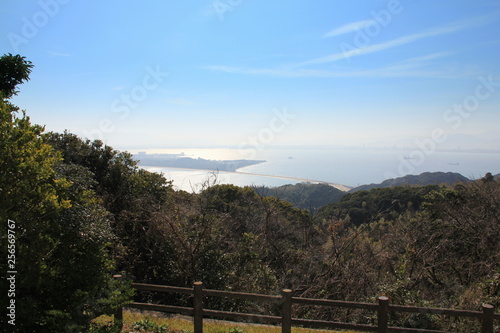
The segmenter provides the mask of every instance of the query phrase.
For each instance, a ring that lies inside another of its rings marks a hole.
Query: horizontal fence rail
[[[482,311],[473,311],[394,305],[390,304],[388,298],[383,296],[378,298],[378,303],[369,303],[292,297],[292,291],[288,289],[283,290],[281,296],[275,296],[204,289],[202,282],[195,282],[192,288],[187,288],[137,283],[132,283],[132,287],[139,291],[152,291],[157,292],[186,294],[193,297],[193,307],[185,307],[133,302],[128,304],[127,307],[137,309],[187,315],[193,317],[194,327],[194,333],[203,333],[203,317],[208,317],[240,321],[245,320],[253,322],[272,324],[281,324],[283,333],[291,333],[291,325],[315,328],[344,329],[359,331],[384,333],[389,332],[420,333],[450,333],[444,331],[395,327],[389,326],[389,313],[396,312],[443,315],[448,316],[478,318],[481,323],[481,333],[493,333],[494,321],[500,319],[500,314],[494,314],[494,307],[488,304],[482,304]],[[377,325],[371,325],[329,321],[292,318],[292,304],[359,309],[369,310],[377,313]],[[281,305],[281,316],[275,316],[203,309],[203,301],[204,297],[215,297],[246,300],[273,303]],[[115,321],[122,326],[123,318],[122,308],[115,316]],[[115,278],[121,278],[118,274]]]

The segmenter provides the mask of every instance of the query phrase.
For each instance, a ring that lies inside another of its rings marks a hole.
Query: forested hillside
[[[379,184],[374,184],[362,185],[355,188],[350,191],[351,193],[363,190],[369,190],[373,188],[383,188],[397,186],[407,186],[416,185],[420,186],[431,185],[453,185],[457,183],[462,183],[470,181],[468,178],[458,173],[450,172],[425,172],[418,175],[408,175],[401,177],[386,180]]]
[[[270,188],[262,186],[254,188],[260,195],[269,196],[273,196],[292,203],[295,207],[308,210],[312,213],[314,213],[319,209],[325,205],[339,201],[339,200],[347,193],[327,184],[298,183],[293,185],[286,185]]]
[[[140,169],[128,153],[115,150],[99,141],[88,141],[70,133],[45,133],[42,126],[34,124],[8,100],[14,90],[2,88],[0,136],[0,214],[2,221],[15,221],[16,294],[16,327],[17,332],[81,332],[87,330],[92,319],[102,313],[110,313],[131,298],[128,281],[187,286],[200,279],[207,288],[278,294],[284,288],[291,288],[297,296],[371,302],[379,295],[388,295],[393,303],[476,309],[484,302],[500,307],[500,184],[491,174],[478,181],[446,186],[439,185],[375,189],[347,194],[338,202],[324,206],[314,215],[270,194],[230,185],[204,184],[200,194],[174,190],[170,181],[161,175]],[[462,332],[474,331],[475,320],[445,320],[441,317],[428,315],[402,316],[393,319],[408,327],[444,329]],[[294,310],[297,317],[370,322],[376,319],[360,311],[337,311],[297,306]],[[272,313],[279,309],[240,302],[209,302],[209,306],[218,309]],[[31,65],[24,58],[6,58],[12,66]],[[9,240],[4,222],[1,240],[2,249],[8,249]],[[122,273],[126,279],[122,284],[112,280],[111,275]],[[1,280],[2,291],[6,296],[9,286],[6,279]],[[10,317],[2,316],[1,326],[5,328]],[[4,259],[0,265],[2,272],[9,271]],[[158,301],[155,295],[144,296]],[[1,302],[6,309],[8,299]]]
[[[344,218],[349,218],[350,223],[357,226],[383,219],[391,219],[407,211],[415,212],[420,210],[427,194],[440,189],[438,185],[414,186],[415,187],[403,186],[399,186],[383,188],[374,188],[370,190],[358,191],[346,194],[338,201],[324,206],[315,214],[315,219],[326,220]]]

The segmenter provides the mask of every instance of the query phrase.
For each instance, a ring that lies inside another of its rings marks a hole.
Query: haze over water
[[[494,151],[488,152],[445,152],[437,151],[427,156],[422,160],[408,158],[412,150],[403,150],[328,148],[275,148],[258,151],[254,156],[258,159],[266,162],[238,169],[239,173],[217,172],[217,182],[234,184],[240,186],[277,186],[296,183],[307,180],[345,185],[349,187],[372,183],[379,183],[388,178],[400,177],[409,174],[419,174],[423,172],[456,172],[472,179],[482,178],[487,171],[495,174],[500,173],[499,153]],[[148,170],[164,173],[166,178],[174,181],[174,186],[184,190],[191,191],[208,179],[214,180],[213,172],[201,170],[182,170],[171,168],[149,167]],[[184,153],[187,157],[217,160],[228,160],[245,159],[250,155],[249,151],[234,149],[153,149],[144,151],[150,154],[155,153]],[[258,176],[254,174],[270,176],[269,177]]]

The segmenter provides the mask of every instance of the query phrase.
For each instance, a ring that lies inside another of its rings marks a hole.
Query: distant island
[[[189,169],[196,169],[218,171],[235,172],[237,169],[248,166],[266,162],[265,160],[209,160],[201,158],[195,158],[187,157],[184,153],[176,154],[148,154],[144,152],[140,152],[133,157],[138,160],[140,166],[167,167]]]

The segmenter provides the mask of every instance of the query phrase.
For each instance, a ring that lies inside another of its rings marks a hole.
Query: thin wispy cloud
[[[379,68],[364,70],[348,70],[344,71],[340,70],[335,71],[331,70],[299,69],[281,69],[236,67],[226,66],[209,66],[203,67],[204,69],[242,75],[267,76],[290,78],[355,78],[364,77],[369,78],[394,77],[430,77],[453,78],[472,75],[473,77],[479,73],[453,73],[441,70],[431,69],[421,69],[429,64],[424,63],[425,58],[432,59],[438,58],[437,55],[422,56],[420,61],[416,58],[410,59],[391,65]]]
[[[296,68],[283,68],[279,69],[265,68],[252,68],[225,66],[209,66],[201,67],[204,69],[229,73],[233,74],[252,75],[258,75],[293,78],[307,77],[330,78],[382,77],[429,77],[452,78],[467,76],[474,76],[479,73],[460,73],[434,69],[429,69],[429,66],[433,65],[432,60],[434,60],[455,55],[458,52],[444,51],[406,59],[390,65],[378,68],[363,70],[320,70]]]
[[[336,36],[352,32],[357,31],[362,29],[369,24],[376,23],[376,21],[371,19],[369,20],[364,20],[350,23],[339,27],[327,33],[323,36],[323,38],[327,38]]]
[[[353,48],[345,52],[336,53],[328,56],[317,58],[297,64],[296,67],[299,67],[333,62],[353,57],[374,53],[417,41],[422,39],[456,32],[465,28],[464,26],[455,25],[448,27],[431,29],[425,32],[404,36],[385,42],[358,48]]]
[[[416,63],[425,62],[429,60],[440,59],[438,58],[448,57],[457,54],[457,52],[447,51],[449,52],[439,52],[417,57],[412,58],[405,60],[404,61],[404,62],[409,63]]]
[[[300,67],[319,64],[328,63],[351,58],[351,57],[364,55],[382,51],[399,46],[411,43],[422,39],[454,33],[466,29],[476,26],[486,24],[494,18],[494,15],[490,15],[486,16],[476,17],[475,18],[451,24],[447,26],[433,28],[426,31],[401,37],[385,42],[366,46],[358,47],[344,43],[344,47],[345,51],[322,57],[312,59],[295,65],[295,67]]]
[[[214,66],[206,66],[201,68],[208,70],[244,75],[267,76],[290,78],[316,77],[317,78],[345,78],[368,77],[430,77],[451,78],[465,75],[458,73],[450,73],[442,70],[422,69],[422,68],[430,65],[428,61],[441,58],[455,54],[454,52],[441,52],[403,60],[403,61],[387,66],[379,68],[364,70],[321,70],[297,68],[284,68],[280,69],[266,68],[253,68],[229,66],[218,65]],[[471,73],[466,74],[471,76]]]
[[[308,77],[341,78],[366,77],[429,77],[452,78],[462,77],[479,74],[465,71],[459,72],[453,72],[448,69],[436,68],[434,60],[455,55],[456,51],[447,51],[437,52],[407,59],[380,68],[354,70],[340,68],[336,70],[326,69],[315,69],[307,68],[308,66],[334,62],[348,57],[365,55],[386,50],[428,38],[450,34],[490,23],[493,19],[497,19],[497,12],[488,15],[480,16],[439,27],[435,27],[424,31],[396,38],[385,42],[372,45],[313,59],[292,65],[273,68],[259,68],[228,66],[221,65],[201,67],[204,69],[242,75],[269,76],[292,78]],[[359,28],[362,23],[367,24],[368,20],[352,23],[333,30],[326,35],[332,36]]]
[[[430,54],[411,58],[410,58],[388,66],[372,71],[375,73],[386,73],[385,76],[406,76],[425,77],[432,73],[433,77],[450,78],[462,76],[468,76],[472,73],[464,72],[460,73],[440,70],[420,70],[421,68],[433,65],[432,60],[448,57],[456,54],[456,52],[439,52]],[[419,69],[419,71],[415,70]]]

